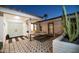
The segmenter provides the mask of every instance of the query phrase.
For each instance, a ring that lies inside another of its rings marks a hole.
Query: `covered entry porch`
[[[10,10],[8,8],[7,12],[5,8],[2,9],[0,9],[0,10],[2,13],[1,20],[1,24],[0,24],[2,27],[1,26],[2,30],[1,28],[2,32],[0,34],[2,37],[1,38],[1,42],[3,42],[3,47],[0,51],[1,52],[7,53],[5,52],[9,53],[10,52],[16,53],[15,52],[17,53],[20,52],[18,53],[23,52],[51,52],[52,51],[51,47],[52,49],[52,43],[50,44],[48,43],[52,42],[51,39],[43,41],[34,40],[36,39],[34,38],[33,37],[31,42],[30,39],[31,36],[30,36],[32,33],[35,34],[39,33],[38,29],[39,31],[38,25],[33,24],[38,21],[41,21],[42,19],[42,18],[30,15],[25,15],[27,14],[20,13],[16,11]]]

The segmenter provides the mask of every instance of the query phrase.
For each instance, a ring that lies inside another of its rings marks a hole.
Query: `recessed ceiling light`
[[[13,17],[16,19],[20,19],[20,17],[18,16]]]

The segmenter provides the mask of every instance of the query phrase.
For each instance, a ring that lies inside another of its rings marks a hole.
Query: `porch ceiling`
[[[28,18],[20,16],[10,14],[4,13],[4,17],[7,21],[10,20],[17,20],[22,21],[26,21]]]

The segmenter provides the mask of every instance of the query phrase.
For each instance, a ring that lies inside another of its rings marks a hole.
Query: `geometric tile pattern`
[[[7,40],[5,40],[3,47],[1,51],[3,53],[52,53],[52,41],[53,40],[49,39],[44,42],[41,42],[37,40],[33,39],[31,41],[24,36],[20,37],[14,38]]]

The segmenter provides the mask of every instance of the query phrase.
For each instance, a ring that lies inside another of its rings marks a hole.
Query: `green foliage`
[[[3,46],[3,42],[0,42],[0,48],[1,50]]]
[[[67,15],[67,13],[64,5],[63,7],[63,13],[64,15],[62,21],[63,21],[64,29],[65,34],[67,34],[69,38],[69,41],[72,42],[78,37],[79,33],[79,19],[78,21],[79,18],[77,13],[75,11],[75,17],[76,19],[75,20],[71,20]]]

